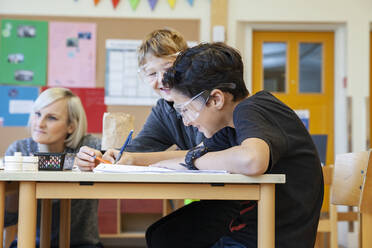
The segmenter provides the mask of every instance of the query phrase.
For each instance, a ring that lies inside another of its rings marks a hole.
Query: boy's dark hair
[[[243,78],[243,64],[241,56],[237,50],[222,43],[204,43],[197,46],[187,49],[179,55],[173,65],[165,74],[163,79],[163,83],[166,87],[173,88],[190,98],[205,90],[220,89],[225,92],[232,93],[234,101],[242,99],[248,96],[249,94]],[[232,84],[235,84],[235,87],[226,87]]]

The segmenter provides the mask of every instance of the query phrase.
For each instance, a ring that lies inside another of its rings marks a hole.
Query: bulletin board
[[[128,18],[115,18],[93,17],[78,17],[56,16],[38,16],[16,15],[0,15],[0,19],[16,19],[47,21],[76,22],[83,22],[96,23],[97,27],[97,42],[96,75],[96,87],[104,87],[105,81],[106,52],[105,41],[108,39],[131,39],[142,40],[146,34],[155,29],[168,27],[177,30],[189,41],[199,41],[200,23],[200,19],[150,19]],[[145,106],[107,106],[107,111],[112,112],[124,112],[134,115],[135,119],[135,134],[139,132],[151,110],[151,107]],[[0,144],[0,156],[3,156],[8,146],[14,141],[18,139],[29,137],[29,133],[26,127],[0,127],[0,136],[2,140]],[[103,118],[97,118],[100,122]]]

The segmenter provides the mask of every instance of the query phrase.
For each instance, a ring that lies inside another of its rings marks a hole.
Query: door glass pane
[[[286,61],[287,45],[286,43],[272,42],[265,42],[263,45],[263,62],[264,84],[264,90],[275,92],[286,92]]]
[[[300,60],[300,73],[299,88],[301,93],[322,93],[322,43],[300,43],[299,62]]]

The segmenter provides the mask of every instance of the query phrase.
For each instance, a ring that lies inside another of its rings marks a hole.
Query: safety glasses
[[[204,108],[209,99],[210,94],[210,90],[204,90],[186,102],[181,104],[174,104],[174,107],[177,112],[182,116],[183,120],[187,123],[195,121],[195,120],[199,117],[200,113]]]
[[[181,115],[185,123],[189,123],[195,121],[199,116],[202,111],[205,107],[210,98],[210,93],[215,89],[222,88],[226,88],[235,89],[236,86],[235,83],[223,83],[210,90],[205,90],[196,95],[189,100],[184,103],[178,104],[174,104],[174,107],[177,112]]]
[[[145,64],[139,67],[138,72],[139,78],[144,82],[148,84],[152,84],[156,81],[161,82],[164,74],[168,69],[172,66],[175,59],[179,53],[177,53],[164,57],[161,61],[157,60],[151,61],[151,60]]]

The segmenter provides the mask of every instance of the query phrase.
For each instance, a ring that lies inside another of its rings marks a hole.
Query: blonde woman
[[[23,156],[29,156],[37,152],[66,153],[74,153],[78,152],[81,146],[89,146],[99,150],[101,142],[98,138],[86,134],[87,126],[87,122],[84,109],[79,98],[68,89],[62,88],[50,88],[41,93],[34,103],[32,112],[30,116],[29,123],[31,137],[22,140],[18,140],[9,146],[6,152],[6,156],[11,156],[16,152],[21,152]],[[100,247],[99,239],[97,213],[98,207],[98,200],[72,200],[71,207],[71,247]],[[15,202],[18,197],[8,198],[6,209],[5,226],[15,225],[17,222],[18,210],[15,206],[19,206]],[[59,201],[54,201],[53,206],[52,233],[51,247],[58,247],[59,211]],[[10,247],[16,247],[15,243]]]
[[[147,35],[139,48],[138,57],[139,72],[143,82],[149,84],[153,89],[161,98],[153,108],[142,129],[136,137],[126,149],[127,152],[118,163],[123,164],[128,164],[147,165],[167,158],[176,157],[184,155],[186,150],[196,146],[201,143],[204,137],[196,128],[184,125],[181,116],[174,110],[172,99],[169,94],[169,89],[163,85],[162,80],[163,75],[167,69],[171,67],[179,52],[187,49],[187,45],[186,41],[180,33],[174,30],[166,29],[158,29]],[[87,147],[82,147],[77,155],[77,164],[81,170],[92,170],[96,165],[93,155],[102,156],[101,152]],[[104,158],[114,162],[118,152],[117,150],[109,150],[105,153]],[[175,152],[157,153],[167,149],[173,145],[176,145],[180,151]]]

